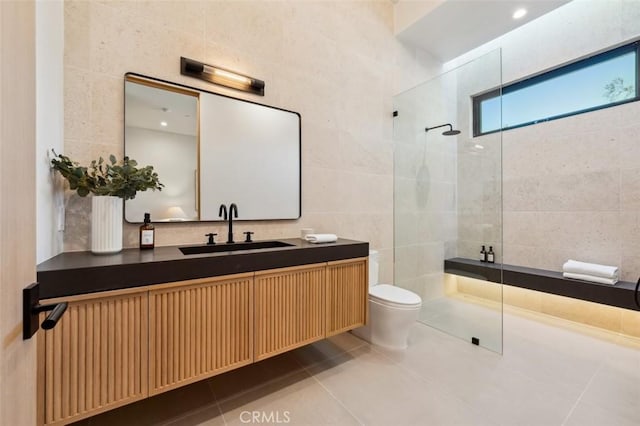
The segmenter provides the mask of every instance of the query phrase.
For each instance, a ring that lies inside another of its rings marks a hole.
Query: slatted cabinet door
[[[150,395],[156,394],[194,382],[253,362],[253,274],[238,274],[238,275],[189,281],[184,283],[171,283],[171,288],[152,290],[149,294],[149,345],[150,355],[149,390]]]
[[[66,312],[54,328],[45,332],[44,366],[45,424],[65,424],[147,397],[147,292],[142,292],[120,296],[71,301]]]
[[[255,278],[255,361],[261,360],[324,338],[325,281],[326,263],[310,265],[257,272]]]
[[[328,262],[327,273],[326,337],[338,334],[365,325],[368,319],[368,258],[359,258],[332,262]]]

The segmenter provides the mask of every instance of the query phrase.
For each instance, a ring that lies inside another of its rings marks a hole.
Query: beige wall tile
[[[86,143],[91,140],[91,130],[92,126],[91,119],[92,94],[91,87],[91,72],[86,69],[65,66],[64,79],[64,107],[65,111],[64,134],[66,139],[82,140]]]
[[[621,320],[621,329],[622,333],[636,337],[640,338],[640,312],[622,309]]]
[[[541,311],[546,314],[577,322],[584,322],[585,318],[584,306],[579,300],[548,294],[542,294],[541,299]]]
[[[136,72],[228,95],[300,112],[302,116],[303,216],[299,221],[242,223],[241,228],[253,230],[260,239],[297,236],[301,227],[311,226],[320,232],[336,232],[342,236],[369,241],[372,247],[391,253],[393,245],[393,190],[392,121],[390,114],[397,79],[427,79],[435,61],[399,44],[392,35],[392,5],[382,2],[211,2],[66,2],[65,7],[65,152],[84,162],[90,161],[95,155],[122,154],[122,78],[126,72]],[[266,81],[266,97],[260,98],[179,75],[178,62],[182,55],[258,77]],[[72,196],[67,203],[65,250],[86,250],[89,246],[89,203]],[[225,233],[223,223],[158,225],[157,245],[200,243],[205,232]],[[137,247],[137,225],[125,225],[125,247]],[[381,263],[381,274],[390,282],[393,277],[393,256],[386,256]],[[399,69],[399,57],[409,68]]]
[[[483,299],[495,302],[502,302],[502,285],[482,280],[459,276],[457,279],[457,288],[460,293],[469,294],[477,297]]]
[[[584,323],[597,327],[620,333],[622,322],[622,309],[594,303],[585,302],[584,312],[585,314]]]
[[[634,169],[626,169],[621,171],[621,208],[625,211],[640,211],[640,168],[636,168]]]
[[[637,251],[632,250],[623,252],[621,259],[621,279],[624,281],[633,282],[635,283],[640,277],[640,259],[637,254]]]
[[[508,305],[515,306],[532,311],[541,312],[542,300],[542,293],[512,286],[505,285],[503,288],[504,303]]]
[[[505,211],[534,211],[538,209],[540,193],[545,193],[547,188],[541,185],[540,177],[528,177],[524,177],[505,179],[503,182],[503,207]]]
[[[89,46],[90,40],[90,7],[89,2],[81,1],[69,1],[65,2],[64,13],[64,29],[65,33],[64,56],[64,62],[66,66],[82,68],[88,67],[90,56],[90,50]]]
[[[540,189],[538,193],[536,210],[545,211],[611,211],[620,209],[620,170],[610,171],[590,172],[586,170],[577,171],[572,174],[559,174],[553,173],[545,174],[538,180]]]
[[[622,127],[618,129],[619,149],[619,165],[622,170],[638,168],[638,158],[640,158],[640,146],[637,142],[640,137],[640,124],[636,123],[633,118],[625,123],[620,124]],[[626,108],[632,110],[634,114],[637,114],[637,109],[632,107],[633,103]]]

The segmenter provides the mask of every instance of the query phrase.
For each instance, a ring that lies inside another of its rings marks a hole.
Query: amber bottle
[[[150,213],[144,213],[144,224],[140,226],[139,235],[139,245],[140,249],[153,249],[155,242],[155,230],[154,226],[150,222]]]

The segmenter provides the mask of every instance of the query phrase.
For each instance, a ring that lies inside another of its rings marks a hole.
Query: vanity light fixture
[[[161,126],[165,127],[169,124],[165,121],[161,121],[160,124]]]
[[[247,76],[228,70],[183,57],[181,57],[181,74],[199,79],[219,85],[259,95],[264,97],[264,81]]]

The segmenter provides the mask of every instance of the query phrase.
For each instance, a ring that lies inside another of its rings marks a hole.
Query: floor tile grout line
[[[602,369],[604,365],[604,361],[601,361],[599,366],[593,374],[587,383],[585,387],[569,411],[569,412],[560,426],[564,426],[570,418],[589,388],[594,380],[596,376]]]
[[[219,401],[212,383],[211,379],[208,379],[207,385],[213,397],[217,407],[218,411],[222,417],[223,423],[225,426],[229,423],[226,420],[225,416]]]
[[[251,387],[241,391],[228,397],[223,398],[221,401],[226,402],[236,399],[253,391],[259,390],[263,388],[272,384],[290,377],[302,372],[306,373],[309,377],[312,375],[307,372],[299,369],[298,370],[282,374],[266,381],[256,386]],[[218,406],[220,407],[220,402],[218,402]]]
[[[315,382],[337,402],[340,406],[344,408],[347,413],[351,416],[361,425],[365,425],[365,423],[357,416],[335,395],[331,391],[305,366],[294,356],[293,358],[298,364]],[[333,359],[337,357],[351,352],[363,347],[368,344],[364,341],[356,347],[342,352],[333,356],[326,358],[323,362]]]
[[[173,425],[177,422],[195,414],[199,413],[207,409],[212,405],[205,405],[207,406],[202,406],[183,414],[174,417],[170,419],[159,422],[156,426],[169,426]],[[216,402],[215,405],[221,415],[223,415],[218,404]],[[226,421],[223,423],[226,425]],[[223,420],[224,422],[224,415]]]
[[[362,425],[366,424],[357,416],[346,406],[344,402],[343,402],[332,392],[314,375],[310,376],[320,385],[323,389],[326,392],[341,406],[342,406],[349,415],[361,425]]]
[[[402,370],[411,375],[415,375],[420,382],[426,385],[431,385],[438,386],[438,384],[428,377],[424,376],[423,374],[416,370],[411,369],[399,362],[390,357],[386,354],[378,349],[372,346],[372,350],[378,354],[388,359],[393,363]],[[442,387],[438,387],[438,392],[444,392],[450,397],[456,400],[468,408],[472,413],[476,411],[471,404],[460,397],[450,390]],[[493,419],[484,418],[484,420],[491,420]]]
[[[222,416],[223,424],[227,426],[227,423],[214,391],[210,381],[207,382],[207,387],[211,396],[213,397],[213,404],[208,404],[204,406],[199,407],[186,413],[176,416],[175,417],[165,421],[161,421],[157,426],[169,426],[173,425],[177,422],[188,417],[201,412],[209,408],[214,404],[217,409],[219,414]]]

